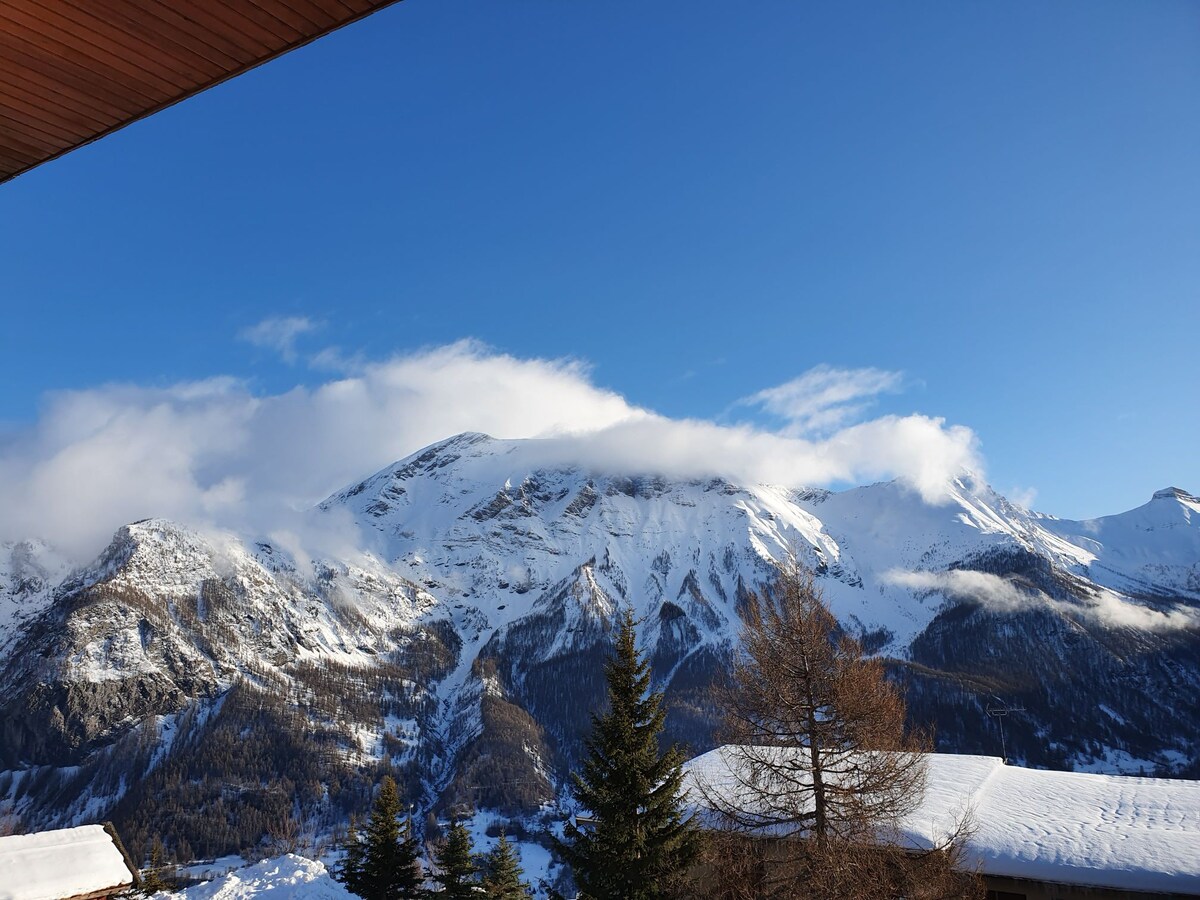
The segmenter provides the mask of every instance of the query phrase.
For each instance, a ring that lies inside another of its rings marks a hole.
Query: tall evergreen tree
[[[523,871],[518,858],[512,846],[502,832],[495,846],[486,857],[483,884],[488,900],[526,900],[532,895],[529,885],[522,880]]]
[[[416,900],[427,896],[427,892],[424,888],[425,875],[420,862],[421,848],[414,833],[411,815],[405,817],[401,825],[399,858],[393,880],[397,892],[395,896],[404,900]]]
[[[365,846],[359,833],[356,818],[352,816],[350,822],[344,845],[345,854],[338,870],[338,876],[342,882],[346,884],[349,890],[359,894],[363,887],[363,876],[365,857]]]
[[[606,666],[609,712],[594,716],[582,772],[573,776],[573,798],[592,816],[591,824],[568,823],[558,848],[571,867],[582,896],[596,900],[654,900],[670,895],[672,886],[693,862],[699,849],[699,835],[684,816],[681,791],[683,752],[675,745],[663,754],[658,745],[665,718],[661,693],[650,692],[651,668],[637,651],[635,621],[631,611],[626,611],[621,621],[614,654]]]
[[[156,892],[170,890],[175,886],[175,880],[171,874],[171,869],[166,860],[166,851],[160,837],[155,836],[152,845],[150,856],[147,867],[142,871],[140,889],[144,895],[148,897]]]
[[[355,835],[348,842],[346,860],[343,864],[343,879],[350,890],[367,900],[415,900],[424,896],[422,871],[419,862],[419,847],[412,833],[411,818],[400,821],[401,806],[395,781],[389,776],[384,778],[373,806],[364,839]]]
[[[439,897],[443,897],[447,900],[477,900],[479,883],[477,876],[478,870],[473,858],[472,840],[469,832],[460,820],[455,820],[451,825],[445,842],[440,846],[436,855],[436,864],[440,872],[433,877],[442,887]]]

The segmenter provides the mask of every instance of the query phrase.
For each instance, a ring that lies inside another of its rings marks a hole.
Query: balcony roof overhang
[[[0,4],[0,183],[266,62],[394,3],[398,0],[92,0],[6,0]]]

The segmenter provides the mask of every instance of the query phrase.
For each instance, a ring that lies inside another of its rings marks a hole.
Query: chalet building
[[[968,815],[968,835],[963,846],[965,863],[983,876],[990,900],[1173,900],[1200,896],[1200,781],[1144,778],[1035,770],[1005,764],[1000,758],[950,754],[927,754],[927,785],[920,803],[897,824],[901,845],[917,852],[939,845]],[[703,796],[720,798],[720,804],[746,809],[749,803],[738,803],[741,757],[734,747],[721,747],[692,760],[684,766],[691,799],[699,818],[717,825],[718,819],[696,799]],[[778,837],[765,830],[759,838]],[[780,748],[784,754],[800,751]]]
[[[111,826],[89,825],[79,827],[28,834],[0,837],[0,900],[107,900],[138,884],[138,874]]]

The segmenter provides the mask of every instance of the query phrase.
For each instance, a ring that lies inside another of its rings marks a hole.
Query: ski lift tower
[[[1004,722],[1006,717],[1012,713],[1024,713],[1026,708],[1009,706],[993,695],[994,704],[990,703],[984,708],[988,717],[997,720],[1000,732],[1002,748],[1002,761],[1007,764],[1007,758]]]

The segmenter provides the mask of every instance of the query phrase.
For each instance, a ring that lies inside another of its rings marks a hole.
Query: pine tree
[[[497,843],[488,855],[485,862],[485,874],[483,882],[487,897],[491,900],[524,900],[532,896],[529,885],[522,880],[523,872],[518,857],[502,831]]]
[[[683,752],[676,746],[661,754],[658,742],[665,718],[661,693],[650,692],[650,667],[636,649],[635,619],[627,610],[620,624],[615,653],[605,668],[610,710],[602,716],[594,715],[583,770],[573,778],[573,798],[592,815],[592,824],[568,823],[558,848],[571,867],[582,896],[596,900],[656,900],[670,895],[672,884],[682,876],[699,852],[699,835],[683,815],[681,791]]]
[[[439,895],[447,900],[477,900],[479,883],[477,876],[478,870],[473,858],[471,835],[461,821],[455,820],[451,825],[446,840],[440,847],[436,855],[436,864],[441,871],[433,877],[443,887]]]
[[[342,861],[338,872],[340,879],[352,893],[360,894],[364,889],[363,880],[364,876],[365,848],[358,831],[356,819],[352,816],[345,842],[345,855]]]
[[[343,879],[350,890],[366,900],[413,900],[424,896],[422,871],[419,862],[419,847],[412,831],[411,818],[400,821],[401,806],[395,781],[390,776],[384,778],[373,806],[364,839],[353,830],[347,842],[347,856],[342,868]]]
[[[400,849],[393,881],[397,891],[396,897],[406,900],[416,900],[427,895],[424,886],[425,875],[420,863],[421,849],[413,830],[411,815],[406,817],[401,826]]]
[[[170,867],[166,860],[166,851],[160,837],[155,836],[152,845],[148,864],[141,876],[140,890],[147,897],[155,893],[172,889],[174,885],[174,880],[171,876]]]

